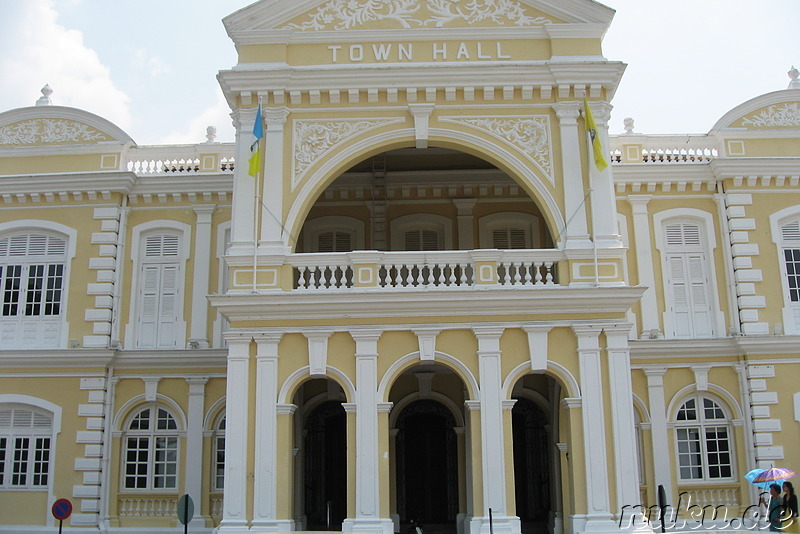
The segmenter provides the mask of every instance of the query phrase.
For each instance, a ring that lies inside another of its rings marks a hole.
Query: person
[[[767,518],[769,523],[769,531],[774,532],[782,532],[782,526],[781,518],[782,514],[782,503],[780,498],[781,488],[778,484],[770,484],[769,489],[770,497],[768,502],[762,497],[760,503],[768,506]]]
[[[800,525],[798,522],[798,500],[794,490],[793,484],[786,480],[783,484],[782,510],[785,518],[782,524],[782,530],[785,532],[800,534]]]

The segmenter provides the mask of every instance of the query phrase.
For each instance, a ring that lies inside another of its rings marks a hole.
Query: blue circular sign
[[[52,514],[55,518],[59,520],[63,520],[69,517],[73,511],[73,507],[71,502],[67,499],[62,498],[55,501],[51,508]]]

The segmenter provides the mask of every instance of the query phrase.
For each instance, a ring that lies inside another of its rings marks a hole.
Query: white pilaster
[[[356,517],[345,519],[342,528],[343,532],[369,532],[379,534],[391,534],[395,531],[392,518],[380,518],[379,464],[378,459],[378,372],[377,367],[378,353],[377,344],[382,331],[377,329],[359,329],[349,332],[356,343],[356,442]]]
[[[261,229],[259,241],[259,253],[284,254],[288,252],[289,237],[282,227],[283,219],[284,162],[285,138],[285,126],[289,113],[289,108],[282,107],[264,109],[264,117],[266,125],[264,143],[264,166],[261,193]]]
[[[557,229],[560,233],[559,241],[563,241],[566,248],[592,248],[587,223],[587,207],[588,201],[584,201],[587,191],[584,185],[580,154],[582,142],[577,119],[580,115],[580,104],[576,102],[561,102],[555,105],[556,114],[559,120],[561,143],[562,165],[564,176],[565,211],[564,216],[566,228]]]
[[[610,387],[612,430],[613,436],[616,488],[616,503],[615,510],[621,510],[625,505],[634,506],[640,504],[639,488],[635,481],[639,481],[635,427],[630,359],[630,350],[628,342],[629,324],[604,327]]]
[[[254,336],[257,345],[256,356],[256,411],[254,485],[254,504],[252,527],[273,531],[284,531],[293,529],[294,522],[288,518],[278,521],[277,514],[277,428],[278,364],[278,345],[282,337],[282,332],[269,332]]]
[[[616,196],[613,185],[612,165],[610,163],[602,172],[594,165],[591,147],[588,154],[592,193],[592,201],[594,232],[594,237],[599,248],[622,248],[621,236],[619,234],[617,218]],[[599,135],[606,160],[609,160],[608,149],[610,145],[607,122],[610,116],[612,106],[603,102],[596,102],[591,105],[597,128],[597,134]]]
[[[663,485],[667,496],[671,499],[672,491],[671,478],[672,474],[670,457],[668,445],[667,420],[663,375],[667,372],[666,368],[648,368],[643,370],[647,378],[653,449],[655,480],[656,485]]]
[[[190,495],[194,503],[200,503],[202,498],[202,475],[204,471],[203,452],[203,428],[205,397],[205,386],[208,381],[208,377],[194,377],[185,379],[189,387],[186,442],[186,463],[185,492]],[[197,528],[205,527],[205,519],[197,513],[190,523]],[[198,513],[201,506],[197,505]]]
[[[660,334],[656,296],[651,235],[651,228],[647,206],[653,195],[630,195],[628,201],[632,207],[633,217],[633,222],[638,278],[639,285],[648,286],[640,301],[641,311],[641,338],[649,338],[653,334]]]
[[[461,250],[471,250],[476,248],[474,232],[474,220],[473,209],[477,201],[476,199],[454,199],[453,202],[457,210],[458,238],[458,248]]]
[[[226,399],[226,458],[225,467],[223,517],[218,530],[218,534],[248,532],[247,503],[247,448],[249,387],[249,366],[251,337],[247,335],[227,334],[228,348]]]
[[[232,214],[230,255],[252,255],[254,243],[254,215],[255,179],[248,174],[249,169],[247,163],[251,155],[250,147],[253,137],[252,133],[256,114],[256,108],[234,110],[234,122],[237,128],[236,139],[236,159],[237,165],[235,165],[232,200]]]
[[[608,462],[606,448],[605,413],[602,388],[603,380],[600,357],[599,338],[602,328],[589,326],[573,326],[573,330],[577,338],[582,398],[584,441],[583,447],[586,467],[587,494],[587,508],[586,521],[582,531],[607,531],[616,529],[610,511],[608,473]]]
[[[504,432],[503,427],[503,401],[500,338],[504,331],[503,327],[486,326],[488,327],[472,327],[478,342],[480,385],[481,449],[482,453],[483,497],[485,510],[479,512],[484,518],[474,518],[473,523],[477,520],[481,520],[480,533],[489,532],[488,510],[492,511],[494,532],[503,533],[520,533],[521,527],[518,517],[507,515]]]
[[[209,348],[207,328],[208,324],[208,308],[207,297],[209,290],[209,279],[210,263],[212,258],[211,249],[211,231],[212,215],[216,209],[215,205],[193,206],[196,217],[194,256],[194,266],[190,333],[188,341],[190,348]]]

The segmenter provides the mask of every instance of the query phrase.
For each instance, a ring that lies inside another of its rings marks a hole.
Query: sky
[[[0,0],[0,112],[34,104],[46,82],[53,88],[53,104],[78,107],[104,117],[125,130],[140,145],[177,144],[204,142],[207,125],[215,125],[218,132],[217,141],[229,142],[235,139],[228,108],[216,79],[217,72],[232,67],[236,61],[235,49],[220,20],[252,2],[245,0]],[[764,93],[785,89],[789,81],[787,72],[793,64],[800,68],[800,0],[603,0],[604,4],[618,11],[604,40],[604,57],[629,65],[613,100],[610,133],[623,133],[623,118],[635,119],[635,132],[649,134],[707,133],[730,108]]]

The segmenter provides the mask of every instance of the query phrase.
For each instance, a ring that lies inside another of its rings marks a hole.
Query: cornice
[[[797,348],[800,344],[800,336],[738,336],[733,337],[706,339],[682,339],[630,340],[630,353],[632,359],[659,359],[668,358],[672,360],[702,360],[712,357],[740,358],[750,356],[788,355],[797,356]]]
[[[53,369],[94,368],[105,368],[113,361],[115,354],[113,350],[97,349],[38,349],[34,350],[6,350],[0,351],[0,369]]]
[[[354,289],[338,292],[316,291],[288,292],[279,291],[257,294],[234,294],[211,296],[208,301],[231,321],[261,320],[265,321],[358,319],[371,320],[389,318],[440,317],[482,317],[524,315],[530,317],[563,314],[623,314],[640,299],[645,287],[615,287],[585,288],[555,287],[551,288],[521,289],[479,288],[437,291],[428,289],[395,291]],[[424,309],[419,308],[422,294],[425,302]]]

